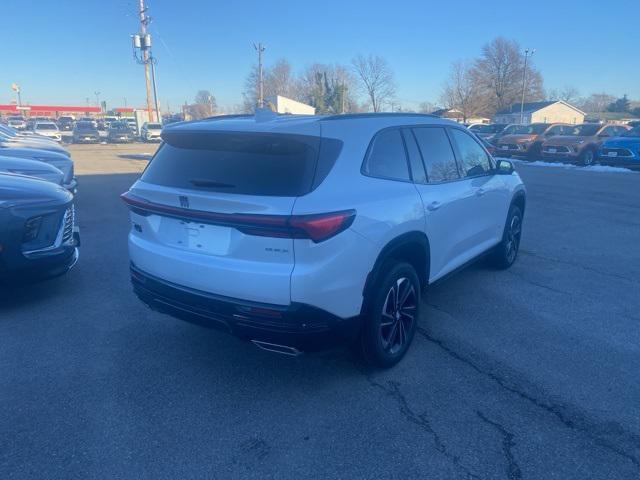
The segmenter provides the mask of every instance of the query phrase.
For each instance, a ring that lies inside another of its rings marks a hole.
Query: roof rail
[[[404,117],[408,116],[415,117],[441,118],[435,115],[430,114],[407,112],[377,112],[375,113],[361,113],[339,114],[331,115],[319,118],[323,121],[328,120],[337,120],[359,118],[393,117]]]
[[[254,116],[254,114],[244,113],[246,114],[233,114],[221,115],[206,117],[199,120],[205,120],[209,121],[220,120],[225,120],[237,118],[250,118]]]

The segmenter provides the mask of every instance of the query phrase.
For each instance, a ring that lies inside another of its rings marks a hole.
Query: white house
[[[266,104],[274,111],[281,114],[294,114],[315,115],[315,107],[278,95],[265,98]]]
[[[560,123],[579,124],[584,122],[585,116],[585,112],[570,104],[561,100],[556,101],[546,101],[525,103],[522,118],[522,123],[526,124],[535,123]],[[492,118],[493,123],[517,124],[521,123],[521,103],[516,103],[505,109],[498,111]]]

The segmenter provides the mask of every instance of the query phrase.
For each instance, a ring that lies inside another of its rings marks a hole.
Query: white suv
[[[502,160],[497,164],[475,137],[460,125],[431,116],[414,114],[359,114],[332,116],[230,116],[165,126],[162,144],[139,180],[121,197],[129,205],[132,228],[129,237],[132,280],[136,294],[151,307],[203,325],[220,327],[265,349],[292,354],[353,340],[368,361],[379,366],[391,366],[402,358],[414,337],[423,288],[486,252],[491,254],[496,265],[506,269],[516,260],[525,205],[525,188],[510,162]]]
[[[54,140],[60,142],[62,137],[57,125],[53,122],[47,121],[36,121],[33,127],[33,132],[35,133]]]

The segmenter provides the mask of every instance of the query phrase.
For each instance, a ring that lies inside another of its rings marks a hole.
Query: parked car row
[[[487,146],[491,144],[493,152],[502,157],[521,156],[531,159],[564,160],[587,166],[598,162],[640,168],[640,151],[633,139],[639,140],[638,127],[633,128],[629,125],[611,125],[592,123],[587,123],[576,125],[560,123],[533,123],[528,125],[502,124],[477,124],[469,127]]]
[[[24,279],[32,280],[46,278],[63,274],[73,267],[78,260],[80,239],[75,217],[74,198],[77,188],[72,161],[68,152],[58,145],[56,141],[41,135],[20,132],[8,126],[0,125],[0,283],[10,280],[12,284]]]
[[[105,139],[109,142],[116,143],[139,141],[148,142],[159,142],[162,124],[154,122],[146,122],[141,126],[139,134],[136,120],[132,117],[124,117],[106,116],[98,119],[91,117],[82,117],[76,120],[73,116],[61,116],[55,121],[46,117],[33,117],[26,120],[21,116],[11,116],[6,119],[6,126],[21,132],[30,132],[53,139],[59,142],[62,141],[62,132],[68,131],[72,132],[71,139],[73,143],[99,143],[102,137],[100,131],[106,131]]]

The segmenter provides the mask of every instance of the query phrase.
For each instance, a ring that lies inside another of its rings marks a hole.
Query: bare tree
[[[425,101],[426,102],[421,102],[418,108],[418,112],[421,113],[431,113],[437,110],[438,106],[435,104],[431,102]]]
[[[199,90],[196,95],[193,104],[187,106],[187,114],[193,119],[199,119],[215,115],[217,111],[217,103],[214,95],[209,90]]]
[[[580,94],[578,90],[574,87],[569,85],[565,85],[562,89],[552,89],[548,91],[547,96],[547,100],[560,100],[564,101],[568,103],[574,103],[579,100]]]
[[[366,57],[362,55],[358,55],[352,60],[352,64],[354,71],[357,76],[371,103],[371,106],[374,112],[379,112],[383,104],[390,101],[395,94],[395,83],[393,73],[388,63],[383,57],[370,55]]]
[[[299,84],[293,73],[290,63],[285,59],[278,59],[276,63],[269,67],[265,67],[263,74],[264,90],[264,97],[279,95],[294,99],[299,101]],[[245,81],[245,87],[243,93],[243,110],[247,112],[252,112],[255,108],[257,104],[258,74],[258,67],[254,64]]]
[[[446,108],[458,110],[462,115],[464,123],[470,117],[479,113],[483,108],[482,96],[471,66],[468,62],[456,61],[451,64],[449,76],[445,83],[441,97],[442,102]]]
[[[474,62],[473,72],[478,86],[487,99],[487,112],[490,113],[507,108],[520,101],[524,66],[524,58],[520,47],[517,42],[499,37],[483,46],[481,57]],[[528,62],[526,75],[527,81],[525,93],[525,101],[534,101],[541,100],[544,96],[542,75]]]
[[[579,105],[582,110],[593,113],[606,111],[608,106],[616,100],[616,97],[605,92],[595,93],[584,99]]]
[[[297,82],[292,72],[292,68],[288,61],[284,59],[279,59],[275,64],[266,70],[264,82],[265,96],[270,96],[279,95],[294,99],[297,99],[299,90]]]
[[[357,80],[352,72],[345,67],[337,64],[332,65],[316,63],[309,66],[303,72],[298,81],[300,100],[315,107],[318,113],[338,113],[358,111],[358,105],[356,96],[357,86]]]

